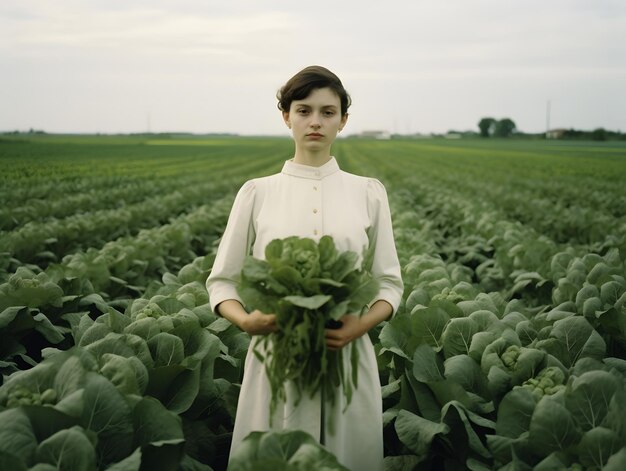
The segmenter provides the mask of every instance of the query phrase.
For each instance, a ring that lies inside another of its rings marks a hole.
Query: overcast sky
[[[404,133],[475,129],[480,117],[511,118],[523,132],[545,131],[547,101],[551,107],[550,127],[599,128],[626,131],[626,0],[320,0],[312,1],[278,0],[1,0],[0,5],[0,131],[40,129],[50,132],[228,132],[244,134],[287,134],[276,105],[275,92],[293,73],[310,64],[324,65],[339,75],[354,100],[346,133],[378,129]]]

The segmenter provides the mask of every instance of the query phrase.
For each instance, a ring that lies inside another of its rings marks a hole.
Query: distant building
[[[356,134],[355,137],[364,138],[387,140],[391,139],[391,135],[388,131],[378,130],[370,130],[368,131],[364,131],[359,134]]]
[[[555,129],[549,130],[546,132],[546,139],[559,139],[563,137],[566,131],[566,129],[560,128],[559,129]]]

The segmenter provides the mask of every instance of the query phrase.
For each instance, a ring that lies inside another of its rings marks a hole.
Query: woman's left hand
[[[339,350],[354,340],[362,336],[367,331],[364,331],[360,318],[354,315],[349,314],[343,316],[340,320],[342,327],[335,329],[326,329],[325,337],[328,350]]]

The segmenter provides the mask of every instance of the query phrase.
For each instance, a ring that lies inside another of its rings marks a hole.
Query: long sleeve
[[[223,301],[232,299],[243,302],[237,292],[237,286],[245,257],[250,253],[250,249],[254,241],[255,235],[253,220],[254,205],[256,190],[254,180],[250,180],[241,187],[234,201],[227,224],[219,245],[217,255],[210,274],[206,282],[211,307],[214,312],[217,305]]]
[[[374,277],[380,281],[380,291],[373,301],[386,300],[393,308],[394,315],[397,310],[401,301],[404,288],[401,276],[401,269],[397,254],[393,233],[391,217],[386,190],[381,182],[375,179],[369,179],[367,191],[368,205],[371,221],[371,225],[368,232],[370,247],[374,247],[372,271]]]

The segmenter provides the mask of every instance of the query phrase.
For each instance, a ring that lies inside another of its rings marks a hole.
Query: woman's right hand
[[[273,314],[266,314],[258,310],[253,310],[242,319],[240,323],[240,328],[251,335],[266,335],[274,332],[277,330],[276,321],[276,316]]]

